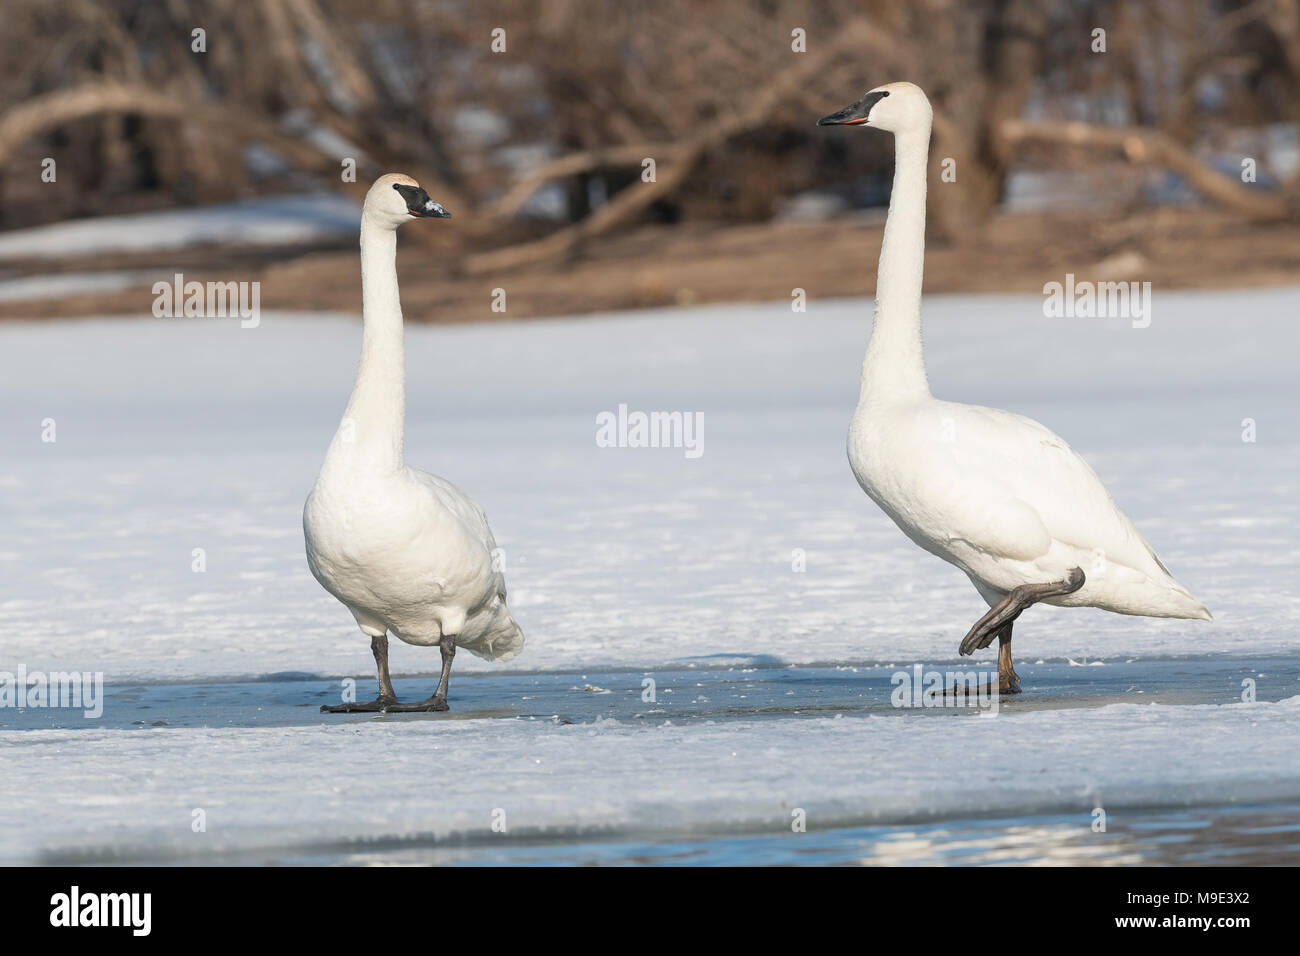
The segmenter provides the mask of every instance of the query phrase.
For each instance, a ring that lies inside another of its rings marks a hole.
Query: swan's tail
[[[1156,581],[1149,579],[1141,586],[1125,595],[1126,600],[1121,601],[1123,608],[1111,608],[1122,612],[1153,617],[1202,620],[1209,621],[1214,619],[1207,607],[1174,579],[1167,575],[1164,580]]]
[[[1213,616],[1206,606],[1185,589],[1178,585],[1174,585],[1170,592],[1172,608],[1170,613],[1162,616],[1186,619],[1213,620]]]
[[[1213,620],[1212,614],[1205,605],[1193,596],[1189,591],[1176,581],[1169,570],[1160,559],[1150,544],[1130,522],[1133,531],[1164,577],[1164,584],[1167,589],[1164,602],[1169,605],[1168,612],[1152,616],[1160,616],[1183,619]]]

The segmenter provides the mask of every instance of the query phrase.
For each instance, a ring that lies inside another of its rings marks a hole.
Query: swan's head
[[[425,190],[412,178],[403,174],[389,173],[378,178],[367,193],[363,209],[363,216],[395,230],[402,223],[417,218],[450,218],[451,214],[441,205],[430,198]]]
[[[892,132],[896,134],[914,129],[929,129],[933,116],[930,104],[921,88],[909,82],[895,82],[880,86],[868,92],[856,103],[818,120],[818,126],[845,125],[867,126]]]

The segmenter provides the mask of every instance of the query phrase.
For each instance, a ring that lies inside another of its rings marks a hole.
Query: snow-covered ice
[[[944,818],[1076,811],[1084,828],[1098,804],[1119,817],[1124,808],[1230,802],[1261,803],[1297,795],[1300,777],[1294,765],[1300,696],[1281,703],[1170,707],[1117,704],[1091,711],[1059,710],[991,719],[810,718],[681,726],[634,726],[614,721],[558,726],[549,721],[488,720],[401,721],[252,730],[134,731],[35,731],[4,741],[24,772],[4,784],[0,820],[10,848],[84,861],[114,846],[126,858],[253,849],[277,853],[340,842],[359,852],[368,841],[492,836],[494,814],[514,837],[727,833],[745,831],[790,832],[793,810],[803,809],[811,829],[875,822],[912,823]],[[198,835],[190,828],[194,809],[204,810],[207,831]]]
[[[458,483],[484,506],[506,556],[512,607],[528,638],[516,672],[768,662],[946,663],[983,604],[961,573],[912,546],[856,487],[843,448],[871,314],[868,301],[812,301],[805,315],[782,305],[734,306],[486,326],[408,328],[408,460]],[[824,822],[900,819],[906,808],[938,815],[1082,809],[1091,787],[1127,805],[1300,798],[1296,698],[1292,693],[1271,703],[1179,706],[1127,704],[935,721],[797,717],[674,726],[558,724],[520,719],[332,723],[324,716],[294,728],[1,731],[0,828],[9,858],[67,846],[187,845],[191,808],[210,808],[209,837],[222,845],[481,830],[499,805],[517,827],[715,830],[769,823],[799,805]],[[369,648],[346,611],[310,578],[303,554],[300,509],[348,396],[361,333],[353,317],[264,314],[257,329],[224,319],[112,320],[0,325],[0,669],[104,671],[106,681],[204,680],[288,672],[373,679]],[[1087,458],[1175,575],[1216,614],[1214,623],[1127,618],[1088,610],[1031,608],[1017,627],[1016,654],[1028,660],[1297,656],[1300,610],[1294,589],[1300,546],[1297,290],[1156,293],[1150,328],[1119,320],[1045,319],[1038,296],[930,297],[926,303],[928,369],[937,396],[1024,412],[1052,427]],[[596,415],[619,407],[702,413],[704,451],[596,447]],[[395,644],[394,674],[436,672],[437,652]],[[496,666],[462,654],[452,675],[476,673]],[[1075,668],[1079,682],[1105,668]],[[207,571],[191,570],[201,548]]]
[[[948,658],[983,604],[960,572],[913,547],[856,487],[843,448],[870,311],[864,302],[814,303],[807,315],[761,306],[474,327],[408,328],[408,460],[453,480],[484,505],[506,557],[513,605],[529,638],[526,669],[659,663],[715,655],[771,655],[793,662]],[[350,390],[360,332],[355,320],[270,314],[253,330],[227,319],[12,324],[0,329],[0,475],[6,532],[0,543],[0,620],[6,636],[0,662],[106,671],[109,679],[252,675],[278,671],[368,673],[369,652],[349,616],[306,572],[299,513]],[[1215,611],[1215,623],[1162,621],[1042,607],[1028,611],[1016,633],[1021,654],[1057,657],[1295,651],[1300,607],[1293,592],[1300,539],[1297,292],[1159,295],[1150,329],[1043,318],[1035,298],[939,298],[928,301],[929,370],[937,395],[1026,412],[1054,428],[1086,456],[1177,577]],[[702,412],[703,456],[689,460],[681,449],[597,448],[595,416],[626,402],[630,409]],[[437,669],[427,650],[398,646],[398,669]],[[191,571],[194,548],[205,550],[207,573]],[[1245,418],[1254,419],[1258,441],[1241,441]],[[792,571],[794,549],[806,552],[807,571]],[[42,442],[43,420],[53,419],[57,441]],[[457,669],[491,665],[465,658]]]

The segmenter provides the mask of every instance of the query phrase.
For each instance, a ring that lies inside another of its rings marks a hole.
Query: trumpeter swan
[[[450,218],[450,214],[410,177],[387,173],[369,189],[362,212],[360,235],[363,311],[363,334],[359,369],[345,414],[330,444],[320,474],[305,504],[303,519],[308,563],[315,578],[352,612],[362,632],[369,636],[378,671],[379,697],[374,701],[321,707],[328,712],[446,711],[449,676],[457,646],[488,659],[509,660],[521,651],[524,636],[506,608],[506,588],[493,536],[482,509],[449,482],[405,465],[403,447],[405,387],[403,324],[395,263],[397,228],[413,218]],[[389,632],[409,644],[440,647],[443,668],[434,696],[416,703],[399,703],[392,687],[387,660]]]
[[[1097,607],[1124,614],[1210,620],[1210,612],[1172,577],[1130,520],[1117,506],[1089,465],[1054,433],[1032,420],[1005,411],[938,400],[931,396],[923,363],[920,310],[925,241],[926,179],[933,110],[921,88],[901,81],[873,89],[853,105],[820,119],[817,125],[861,125],[889,131],[895,135],[895,172],[879,263],[874,323],[862,370],[860,397],[848,431],[848,458],[860,485],[914,543],[964,571],[991,609],[969,630],[958,650],[965,656],[999,638],[999,684],[1002,692],[1020,692],[1011,657],[1012,622],[1032,603]]]

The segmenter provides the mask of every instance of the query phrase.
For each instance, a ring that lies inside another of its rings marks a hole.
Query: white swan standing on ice
[[[509,660],[522,650],[524,636],[506,608],[506,590],[494,539],[482,509],[449,482],[405,465],[403,449],[405,386],[403,327],[395,263],[397,228],[412,218],[450,218],[411,177],[389,173],[379,178],[368,192],[362,213],[360,236],[363,307],[363,336],[359,370],[344,417],[331,443],[303,514],[308,563],[315,578],[352,612],[361,630],[369,636],[378,671],[379,699],[320,708],[330,712],[400,712],[445,711],[450,670],[457,646],[488,659]],[[434,696],[416,703],[399,703],[393,690],[387,660],[388,632],[409,644],[440,647],[442,672]]]
[[[873,89],[855,104],[819,120],[817,125],[864,125],[895,134],[895,172],[878,271],[875,321],[863,366],[859,401],[849,428],[848,457],[859,484],[914,543],[965,571],[990,608],[959,644],[965,656],[999,638],[999,686],[1003,693],[1020,691],[1011,656],[1012,624],[1033,603],[1097,607],[1124,614],[1210,620],[1210,612],[1172,577],[1128,517],[1120,511],[1092,469],[1056,435],[1033,420],[1004,411],[937,400],[930,393],[923,362],[920,309],[925,239],[926,182],[932,110],[920,87],[901,81]]]

